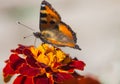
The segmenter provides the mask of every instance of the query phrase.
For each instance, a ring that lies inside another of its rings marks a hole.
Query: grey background
[[[103,84],[120,84],[120,72],[119,74],[120,68],[120,0],[46,0],[51,3],[61,16],[63,21],[70,25],[71,27],[77,34],[78,41],[77,44],[79,44],[83,51],[79,51],[71,48],[62,48],[65,52],[70,54],[72,57],[76,57],[85,62],[87,66],[86,66],[84,71],[80,72],[82,74],[92,74],[96,77],[101,80]],[[23,39],[23,37],[32,34],[32,31],[29,30],[17,24],[17,21],[23,22],[25,24],[31,27],[37,31],[39,31],[39,9],[41,1],[42,0],[0,0],[0,64],[1,64],[0,68],[1,72],[0,79],[0,83],[3,84],[2,70],[5,65],[4,61],[8,58],[10,54],[10,50],[16,48],[18,44],[33,45],[34,41],[34,37],[30,37],[26,39]],[[38,45],[42,42],[39,40],[37,40],[37,45]],[[11,82],[7,84],[12,84]]]

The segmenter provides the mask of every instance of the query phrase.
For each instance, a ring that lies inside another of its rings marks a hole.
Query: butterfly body
[[[64,46],[75,48],[81,50],[77,44],[76,43],[77,40],[76,35],[68,25],[61,21],[61,17],[60,16],[51,5],[51,3],[50,5],[47,1],[43,0],[45,1],[42,1],[41,5],[40,14],[40,23],[39,27],[40,25],[39,29],[40,27],[40,32],[37,32],[33,33],[35,37],[40,38],[44,43],[48,43],[53,45],[65,47]]]

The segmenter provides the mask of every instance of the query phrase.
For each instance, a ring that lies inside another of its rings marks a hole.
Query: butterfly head
[[[33,34],[36,38],[40,38],[41,34],[40,32],[33,32]]]

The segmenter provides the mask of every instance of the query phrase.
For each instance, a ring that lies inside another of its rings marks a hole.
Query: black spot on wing
[[[56,14],[59,18],[61,21],[61,18],[59,14],[57,12],[52,6],[50,3],[45,0],[43,0],[41,4],[41,6],[40,11],[45,10],[46,10],[46,6],[50,8],[55,14],[56,12]],[[39,23],[40,25],[39,24],[39,29],[42,30],[41,26],[42,22],[43,24],[47,24],[47,21],[41,21],[41,20],[40,18],[39,21],[40,19]],[[40,17],[41,19],[42,18],[41,14]],[[53,24],[53,22],[49,23],[52,24]],[[53,17],[51,16],[51,18],[55,18]],[[49,14],[49,13],[48,12],[48,14]],[[58,28],[57,27],[57,29],[58,29]]]
[[[59,26],[57,25],[55,25],[54,29],[58,31],[59,31]]]
[[[55,24],[55,21],[51,20],[50,23],[51,24]]]
[[[46,10],[45,6],[43,6],[45,7],[41,6],[41,10]]]
[[[41,5],[45,5],[42,7],[44,8],[40,7],[45,10],[47,9],[43,7],[47,6],[57,14],[60,19],[61,19],[60,15],[59,15],[55,9],[54,9],[50,3],[45,0],[43,0],[41,4]]]
[[[40,17],[42,18],[43,17],[47,17],[47,14],[45,13],[40,13]]]
[[[40,20],[40,23],[43,24],[47,24],[47,21],[45,20]]]

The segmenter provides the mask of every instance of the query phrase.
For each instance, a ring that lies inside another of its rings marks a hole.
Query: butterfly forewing
[[[50,5],[47,1],[43,1],[41,4],[40,15],[40,29],[41,31],[44,30],[51,28],[54,28],[61,20],[60,16],[59,15],[55,10],[54,8],[53,10],[53,6],[52,8],[51,3]]]

